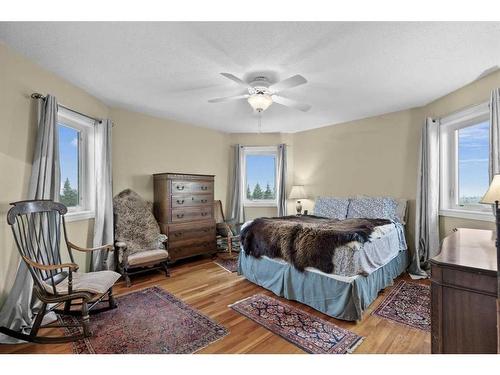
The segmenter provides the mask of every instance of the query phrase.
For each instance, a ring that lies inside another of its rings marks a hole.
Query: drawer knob
[[[177,214],[177,216],[176,214],[177,218],[183,218],[184,216],[184,214]]]
[[[183,204],[184,203],[184,199],[180,200],[177,200],[178,205],[179,204]]]
[[[178,185],[176,186],[177,190],[184,190],[185,186],[183,185]]]
[[[203,212],[202,211],[201,216],[205,216],[209,214],[207,212]]]
[[[201,199],[201,203],[206,203],[209,201],[206,199]]]
[[[208,190],[208,186],[201,186],[201,190],[205,190],[204,191]]]

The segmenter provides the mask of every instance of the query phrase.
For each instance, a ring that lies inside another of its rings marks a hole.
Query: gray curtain
[[[234,146],[233,173],[231,187],[231,200],[230,204],[231,214],[231,220],[237,223],[240,223],[244,221],[244,211],[242,199],[242,193],[244,190],[242,184],[243,184],[241,176],[241,161],[243,145],[238,144]]]
[[[500,174],[500,89],[496,89],[492,90],[491,94],[490,103],[490,132],[489,143],[490,147],[489,164],[489,173],[490,183],[495,174]]]
[[[46,199],[59,200],[60,182],[59,147],[58,141],[57,120],[57,99],[48,94],[45,100],[39,99],[39,112],[38,126],[28,193],[28,199]],[[29,331],[33,321],[34,311],[34,301],[32,293],[33,282],[25,263],[20,261],[15,280],[7,298],[0,311],[0,326],[4,326],[17,331]],[[4,335],[0,334],[0,343],[16,343],[20,341]]]
[[[113,206],[112,183],[112,138],[111,134],[112,130],[112,123],[110,119],[95,123],[95,174],[96,187],[95,218],[93,244],[96,247],[113,243]],[[100,251],[92,254],[91,265],[91,270],[96,271],[107,269],[114,269],[114,259],[111,253]]]
[[[280,144],[278,146],[277,165],[278,163],[277,178],[278,183],[277,192],[278,216],[286,216],[286,180],[287,158],[287,150],[286,144]]]
[[[415,235],[415,248],[413,253],[409,270],[410,275],[414,278],[423,278],[428,277],[427,271],[429,268],[428,260],[439,252],[439,178],[439,122],[428,117],[422,131],[422,135],[420,143],[417,184]]]

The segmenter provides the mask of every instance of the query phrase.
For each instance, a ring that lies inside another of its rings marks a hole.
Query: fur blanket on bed
[[[242,230],[240,236],[242,245],[246,255],[251,255],[257,258],[264,255],[273,258],[281,258],[295,266],[298,270],[302,271],[307,267],[314,267],[326,273],[332,273],[334,269],[333,256],[336,248],[353,241],[363,243],[368,241],[375,227],[392,223],[388,219],[347,219],[343,220],[331,219],[309,215],[307,216],[292,216],[273,218],[260,218],[255,220]]]

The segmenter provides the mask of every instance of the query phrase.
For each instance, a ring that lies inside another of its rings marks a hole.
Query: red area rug
[[[266,295],[257,294],[253,296],[238,302],[230,306],[236,311],[251,319],[274,333],[279,335],[307,352],[317,354],[344,354],[352,352],[362,341],[362,337],[350,331],[337,326],[334,324],[298,309],[277,299]]]
[[[75,354],[163,354],[170,353],[181,354],[192,353],[227,335],[228,331],[222,326],[159,287],[154,287],[117,297],[118,308],[91,316],[90,323],[93,336],[73,343],[73,350]],[[74,317],[64,316],[63,321],[74,324]]]
[[[213,262],[224,269],[229,272],[237,272],[238,263],[238,259],[236,258],[218,258]]]
[[[430,286],[402,281],[395,285],[389,294],[372,314],[384,318],[418,329],[426,331],[430,331],[431,327],[430,314]]]

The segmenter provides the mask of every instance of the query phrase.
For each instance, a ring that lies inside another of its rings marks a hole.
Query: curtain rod
[[[97,122],[102,123],[102,119],[96,118],[85,114],[75,110],[67,107],[63,105],[58,103],[58,107],[59,106],[67,110],[77,114],[91,119]],[[46,96],[43,95],[39,93],[32,93],[31,96],[32,99],[40,99],[45,100]],[[113,126],[115,125],[113,124],[112,124]]]

